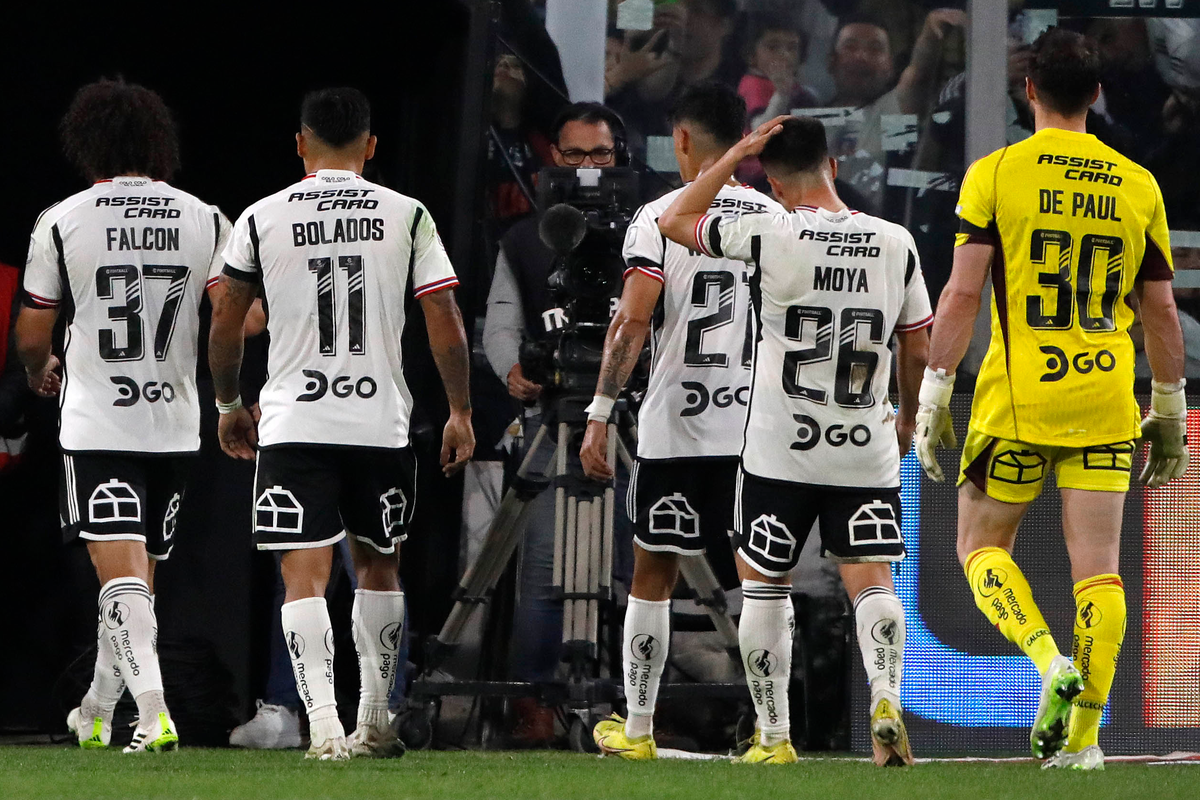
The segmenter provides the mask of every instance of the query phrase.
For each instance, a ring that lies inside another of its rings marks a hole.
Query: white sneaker
[[[328,760],[349,760],[351,755],[340,720],[336,716],[330,719],[318,720],[314,721],[310,719],[310,746],[305,755],[305,759]]]
[[[1069,752],[1062,750],[1043,764],[1043,769],[1056,768],[1078,770],[1104,770],[1104,755],[1101,749],[1096,745],[1091,745],[1077,752]]]
[[[256,715],[250,720],[232,730],[229,740],[231,746],[253,749],[287,749],[301,747],[300,719],[299,712],[282,705],[269,704],[258,700]]]
[[[1070,660],[1060,654],[1051,663],[1043,677],[1038,707],[1030,734],[1031,751],[1036,758],[1048,758],[1053,756],[1065,745],[1069,732],[1069,722],[1073,699],[1083,690],[1083,678]]]
[[[179,743],[179,738],[174,723],[166,712],[160,712],[149,726],[143,727],[140,721],[133,723],[136,727],[131,743],[123,749],[123,753],[154,752],[165,752],[177,750]]]
[[[407,749],[390,727],[380,727],[364,723],[360,723],[348,740],[351,755],[355,757],[396,758],[404,755]]]
[[[106,747],[110,744],[112,731],[111,720],[106,721],[98,715],[89,721],[82,716],[81,707],[76,707],[69,714],[66,721],[68,729],[77,736],[80,747],[84,749],[98,749]]]

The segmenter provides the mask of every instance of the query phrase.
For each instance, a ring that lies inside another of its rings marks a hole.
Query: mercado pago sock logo
[[[892,619],[884,619],[876,622],[872,628],[871,634],[873,639],[878,643],[888,645],[894,645],[898,638],[898,625],[896,621]]]
[[[1099,607],[1095,603],[1088,601],[1079,608],[1078,613],[1078,620],[1081,627],[1091,629],[1100,623],[1103,617]]]
[[[747,668],[756,676],[762,678],[767,678],[771,676],[775,670],[778,664],[778,657],[765,649],[751,651],[747,659]]]
[[[288,631],[285,637],[288,648],[293,658],[298,659],[302,657],[305,649],[305,642],[303,637],[298,633],[294,631]]]
[[[643,634],[635,636],[631,642],[631,655],[642,660],[648,660],[652,658],[657,647],[658,640],[653,636],[648,634]]]
[[[1003,569],[997,568],[987,568],[980,577],[978,583],[978,589],[981,595],[985,597],[989,597],[1002,589],[1006,584],[1008,580],[1007,574]]]

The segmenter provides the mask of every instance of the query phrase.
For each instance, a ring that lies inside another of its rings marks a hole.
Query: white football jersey
[[[404,379],[401,346],[408,286],[416,298],[459,284],[430,214],[420,202],[345,171],[324,169],[252,205],[238,219],[224,257],[228,268],[261,283],[269,330],[268,378],[260,396],[259,442],[264,447],[285,444],[321,444],[399,448],[407,445],[412,398]]]
[[[659,306],[654,316],[651,337],[652,362],[647,392],[639,413],[638,456],[647,460],[698,457],[735,457],[741,452],[746,410],[750,392],[752,344],[749,303],[749,269],[742,261],[713,257],[666,240],[658,229],[657,219],[683,189],[679,189],[641,207],[628,227],[623,250],[627,277],[634,269],[664,283]],[[775,201],[750,187],[725,185],[711,206],[712,215],[786,213]]]
[[[894,332],[918,330],[931,324],[933,317],[913,238],[902,226],[849,209],[837,212],[802,206],[789,215],[705,216],[697,226],[699,247],[707,252],[741,260],[758,267],[751,279],[751,294],[757,320],[753,383],[742,459],[744,471],[759,477],[814,485],[872,488],[899,487],[899,458],[892,405],[888,396],[891,356],[888,346]]]
[[[63,363],[60,444],[65,451],[116,451],[136,453],[189,453],[199,449],[199,408],[196,385],[198,310],[206,285],[216,281],[223,263],[220,257],[231,227],[219,209],[161,181],[138,177],[118,177],[101,181],[44,211],[37,221],[31,239],[24,280],[28,301],[36,307],[60,309],[67,321]]]

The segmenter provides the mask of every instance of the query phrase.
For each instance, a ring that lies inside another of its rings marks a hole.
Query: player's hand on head
[[[475,440],[473,429],[469,413],[464,414],[452,414],[444,427],[440,461],[445,476],[449,477],[462,470],[473,455]]]
[[[764,123],[749,133],[736,145],[738,153],[741,157],[756,156],[760,154],[768,141],[782,130],[784,121],[790,118],[790,115],[780,115]]]
[[[580,453],[580,461],[586,475],[593,480],[604,481],[612,479],[614,474],[607,460],[608,440],[608,429],[607,424],[597,421],[588,421]]]
[[[507,377],[507,388],[510,395],[522,401],[532,401],[537,399],[542,391],[542,386],[525,378],[521,365],[517,363],[510,370]]]
[[[218,423],[218,437],[221,448],[226,454],[235,459],[254,460],[257,443],[257,426],[254,418],[249,409],[243,407],[227,414],[221,414]]]

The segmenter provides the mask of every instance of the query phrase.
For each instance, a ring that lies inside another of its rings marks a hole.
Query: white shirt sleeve
[[[225,263],[225,258],[224,254],[230,242],[232,233],[232,226],[229,220],[217,207],[213,206],[212,210],[215,228],[215,244],[212,258],[209,265],[206,281],[206,288],[210,288],[217,283]]]
[[[423,205],[418,204],[411,231],[412,277],[415,297],[419,298],[425,295],[459,285],[452,265],[430,214]]]
[[[245,280],[253,281],[261,278],[261,266],[258,249],[258,237],[252,213],[248,210],[242,214],[234,225],[222,253],[222,260],[228,267],[242,273]]]
[[[58,250],[53,238],[53,225],[49,222],[47,213],[43,213],[39,218],[31,236],[24,277],[24,288],[30,305],[36,308],[57,308],[62,298],[61,275],[58,264]]]
[[[756,264],[762,236],[791,235],[788,215],[760,213],[754,214],[728,215],[706,214],[697,222],[695,232],[697,249],[704,255],[715,258],[725,258],[742,261],[749,264]]]
[[[626,279],[634,271],[640,272],[660,282],[664,282],[663,269],[665,254],[665,240],[657,225],[657,216],[648,205],[644,205],[636,213],[626,232],[622,252],[622,256],[627,268],[623,274]]]
[[[895,327],[895,332],[909,332],[919,330],[933,324],[934,316],[914,242],[910,240],[905,273],[905,290],[903,303]]]

